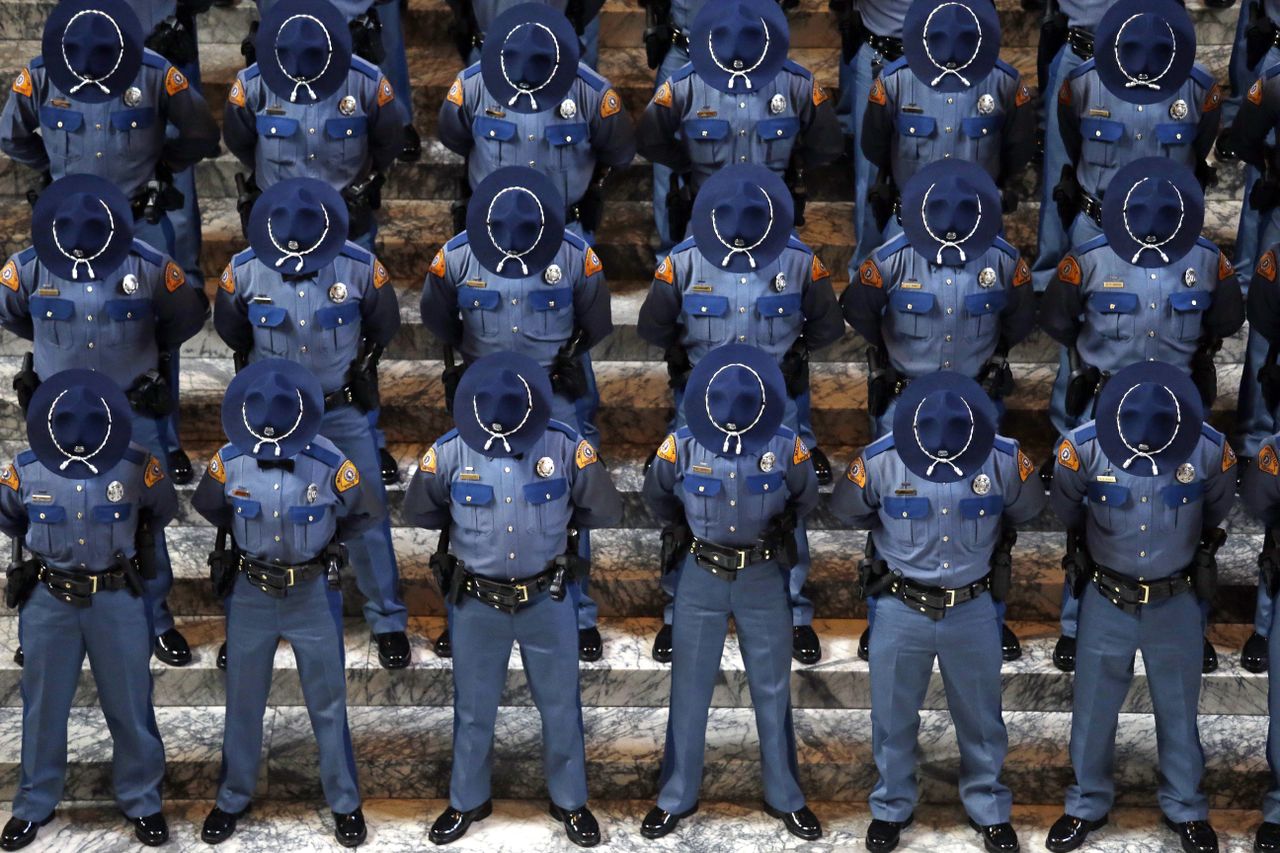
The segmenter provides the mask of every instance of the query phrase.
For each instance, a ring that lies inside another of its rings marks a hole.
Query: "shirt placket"
[[[87,282],[83,286],[72,282],[71,287],[81,287],[81,293],[76,301],[83,317],[82,326],[83,330],[84,350],[92,355],[90,360],[96,364],[98,355],[102,346],[101,334],[102,324],[106,319],[103,315],[105,305],[104,292],[107,286],[103,281]]]
[[[518,509],[514,496],[518,493],[519,467],[515,458],[502,458],[494,461],[498,471],[500,503],[498,507],[500,515],[499,520],[506,535],[504,542],[506,546],[502,553],[501,573],[504,577],[514,579],[524,576],[527,572],[522,570],[518,560],[522,552],[522,533],[518,517]]]
[[[937,295],[938,309],[941,315],[943,328],[942,343],[940,347],[942,357],[941,369],[950,369],[955,362],[957,350],[956,339],[964,340],[964,334],[956,327],[960,315],[957,310],[961,287],[956,269],[928,264],[927,279],[933,285],[929,289]]]
[[[1140,535],[1138,546],[1134,551],[1134,557],[1139,560],[1153,560],[1158,540],[1151,538],[1159,532],[1155,530],[1155,493],[1154,484],[1159,478],[1151,477],[1149,478],[1134,478],[1136,496],[1138,513],[1138,531]],[[1140,580],[1150,576],[1147,572],[1147,564],[1139,563],[1138,568]],[[1140,458],[1132,464],[1149,464]]]
[[[752,107],[753,98],[744,93],[735,90],[735,94],[728,94],[724,96],[729,102],[729,112],[733,117],[730,122],[732,142],[730,163],[742,163],[755,162],[752,157],[756,123],[759,119]],[[741,131],[745,130],[745,133],[732,133],[734,129]]]
[[[293,281],[282,281],[283,285],[289,289],[288,300],[292,307],[291,314],[294,319],[297,338],[297,349],[300,354],[308,354],[310,350],[310,336],[314,334],[313,311],[310,304],[315,301],[308,291],[314,286],[314,279],[302,279]]]
[[[86,481],[76,481],[73,492],[68,494],[70,506],[67,507],[67,519],[71,527],[73,557],[82,569],[97,568],[88,566],[89,560],[89,543],[93,541],[89,529],[90,524],[88,503],[89,491]]]
[[[958,532],[956,528],[958,513],[953,510],[955,503],[955,483],[942,483],[936,493],[939,506],[934,510],[938,528],[937,546],[941,557],[937,562],[941,587],[948,588],[952,586],[951,578],[959,571],[952,557],[954,551],[952,543]]]
[[[1161,303],[1160,298],[1161,291],[1160,272],[1154,269],[1140,268],[1143,279],[1143,287],[1141,288],[1138,318],[1140,322],[1134,333],[1144,337],[1143,348],[1145,359],[1152,360],[1160,357],[1160,330],[1162,323],[1160,312]]]
[[[733,535],[737,534],[742,519],[739,507],[740,496],[739,485],[743,478],[738,475],[741,466],[740,457],[729,461],[727,475],[722,486],[729,509],[725,523],[727,533]]]
[[[324,132],[319,110],[317,105],[312,104],[304,107],[300,132],[303,137],[302,144],[307,165],[313,167],[322,149]]]

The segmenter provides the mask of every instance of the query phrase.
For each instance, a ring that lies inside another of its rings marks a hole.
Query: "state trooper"
[[[841,522],[871,529],[859,584],[862,596],[874,599],[874,631],[870,641],[872,746],[879,779],[870,797],[872,820],[865,837],[869,851],[890,851],[898,845],[901,832],[912,823],[917,797],[916,775],[919,717],[936,659],[940,667],[961,756],[959,788],[970,825],[982,836],[985,849],[994,853],[1018,850],[1018,839],[1010,822],[1011,792],[999,779],[1009,743],[1001,712],[1001,605],[1011,587],[1011,564],[1003,541],[1016,537],[1014,526],[1033,520],[1044,507],[1044,492],[1034,465],[1014,440],[997,434],[999,411],[981,386],[965,374],[942,370],[914,380],[904,391],[892,417],[892,430],[866,447],[835,486],[831,509]]]
[[[881,177],[868,192],[880,231],[886,237],[897,230],[892,216],[900,190],[917,171],[934,160],[953,159],[979,163],[999,185],[1005,214],[1018,208],[1018,184],[1034,150],[1035,120],[1033,98],[1016,69],[998,58],[1002,34],[996,9],[988,0],[947,1],[915,0],[904,21],[904,56],[884,67],[869,93],[861,137],[862,152]]]
[[[1101,210],[1102,234],[1078,246],[1060,262],[1057,276],[1045,292],[1039,310],[1039,325],[1066,349],[1053,390],[1049,415],[1062,436],[1093,416],[1096,397],[1117,371],[1135,362],[1155,360],[1170,363],[1188,375],[1200,390],[1203,405],[1210,406],[1217,392],[1214,356],[1223,341],[1243,324],[1244,306],[1236,273],[1224,254],[1199,232],[1204,219],[1204,196],[1190,169],[1154,156],[1131,162],[1114,174]],[[1053,659],[1064,672],[1072,670],[1077,602],[1068,587],[1064,595],[1061,635]],[[1216,670],[1217,654],[1206,639],[1204,646],[1204,671]]]
[[[622,517],[621,499],[594,447],[566,424],[553,418],[553,390],[545,369],[528,356],[496,351],[471,363],[458,385],[453,411],[456,428],[435,441],[422,456],[405,497],[405,517],[415,526],[448,531],[448,551],[433,565],[442,591],[450,602],[449,619],[453,643],[454,737],[449,805],[432,826],[428,836],[435,845],[456,842],[473,823],[491,815],[491,778],[496,717],[507,674],[513,641],[518,642],[525,674],[542,720],[542,749],[553,818],[563,823],[568,839],[579,846],[594,846],[602,840],[598,824],[589,810],[578,671],[576,609],[565,593],[579,567],[571,531],[616,525]]]
[[[650,839],[664,837],[696,811],[703,772],[707,721],[730,617],[734,619],[759,733],[765,813],[782,821],[789,833],[809,841],[822,837],[821,823],[808,807],[798,779],[790,700],[791,566],[797,560],[797,524],[818,505],[818,484],[802,439],[783,424],[791,401],[775,354],[753,345],[730,343],[713,349],[693,367],[682,403],[684,425],[664,439],[644,480],[643,497],[647,506],[667,528],[684,530],[672,559],[678,564],[678,596],[674,607],[671,699],[658,801],[642,821],[641,834]]]
[[[150,613],[143,592],[143,566],[150,558],[144,527],[159,531],[177,515],[177,495],[159,460],[140,444],[131,442],[134,421],[128,400],[106,371],[71,369],[49,375],[31,399],[26,420],[28,448],[19,453],[14,464],[0,468],[0,531],[18,540],[31,556],[9,569],[6,603],[20,609],[19,638],[28,660],[22,671],[22,755],[12,816],[0,832],[0,849],[17,850],[31,843],[63,797],[66,775],[68,718],[86,654],[111,740],[115,805],[133,825],[138,842],[155,847],[169,839],[160,797],[166,762],[152,704]]]
[[[317,375],[323,388],[325,412],[320,432],[362,472],[379,471],[376,439],[367,414],[380,404],[376,365],[400,326],[399,306],[387,269],[371,254],[348,240],[347,207],[337,190],[317,179],[295,178],[274,183],[257,201],[247,227],[250,247],[235,256],[222,275],[215,303],[214,326],[241,365],[276,356],[299,362]],[[391,541],[385,490],[381,481],[365,480],[366,490],[378,508],[376,523],[346,542],[359,589],[365,597],[364,614],[377,646],[379,662],[387,669],[403,668],[410,662],[410,647],[406,636],[407,610],[398,592],[399,576]]]
[[[1094,420],[1075,428],[1059,445],[1049,503],[1068,529],[1067,560],[1069,582],[1081,600],[1069,753],[1076,781],[1068,788],[1064,813],[1050,829],[1044,845],[1055,853],[1074,850],[1106,822],[1115,794],[1113,772],[1118,716],[1133,677],[1135,652],[1142,651],[1159,749],[1159,801],[1165,824],[1176,834],[1185,853],[1217,853],[1217,838],[1208,821],[1208,801],[1201,786],[1205,763],[1195,717],[1201,682],[1202,602],[1209,602],[1216,588],[1216,550],[1226,536],[1220,528],[1234,502],[1237,457],[1224,436],[1206,423],[1199,389],[1181,367],[1158,361],[1143,361],[1117,372],[1099,394]]]
[[[80,367],[103,372],[125,391],[133,410],[132,438],[163,463],[167,457],[163,420],[177,404],[176,392],[167,381],[163,358],[199,332],[208,316],[207,298],[186,279],[183,271],[173,260],[136,238],[129,200],[118,187],[103,177],[78,174],[60,178],[43,191],[32,213],[32,246],[10,257],[0,272],[0,326],[33,344],[29,363],[14,382],[20,406],[25,406],[42,381],[63,370]],[[179,667],[191,661],[190,645],[176,627],[166,599],[174,578],[162,529],[153,529],[155,559],[147,563],[146,596],[156,658]]]
[[[479,62],[485,37],[500,14],[517,3],[512,0],[445,0],[453,13],[451,36],[463,62],[467,65]],[[598,16],[604,0],[547,0],[545,4],[559,11],[570,21],[579,39],[582,62],[594,70],[598,64],[598,41],[600,24]]]
[[[265,717],[277,645],[282,638],[292,648],[319,755],[320,776],[326,800],[335,820],[335,838],[344,847],[357,847],[367,837],[347,720],[341,582],[343,544],[376,521],[382,510],[354,463],[320,433],[325,414],[325,394],[320,379],[296,362],[268,357],[241,370],[229,384],[222,405],[222,426],[229,440],[212,458],[192,500],[193,508],[218,529],[218,546],[209,558],[214,594],[225,601],[228,651],[222,765],[216,800],[202,827],[201,839],[212,845],[227,841],[248,809],[258,780]]]
[[[598,430],[593,422],[582,418],[578,401],[588,392],[585,359],[589,350],[612,332],[611,301],[601,261],[583,239],[565,227],[564,206],[553,179],[534,169],[516,166],[499,169],[480,182],[468,205],[466,230],[449,241],[434,257],[423,287],[420,306],[424,327],[443,344],[445,355],[445,399],[450,407],[461,371],[481,357],[505,350],[528,356],[543,367],[552,381],[554,419],[573,425],[584,438],[598,445]],[[568,588],[579,615],[579,655],[583,661],[599,661],[603,652],[595,602],[589,597],[586,573]],[[435,641],[435,652],[446,658],[452,653],[447,629]],[[589,537],[583,530],[578,541],[582,557],[589,557]],[[461,356],[462,365],[454,363],[455,351]]]
[[[730,163],[707,180],[694,202],[690,237],[677,245],[658,267],[637,321],[638,336],[665,351],[674,394],[678,425],[683,425],[685,386],[691,370],[726,343],[739,343],[761,348],[781,369],[785,378],[785,421],[810,448],[814,439],[809,424],[797,418],[800,401],[808,398],[808,354],[836,342],[845,330],[826,266],[811,249],[794,236],[792,198],[783,180],[765,166]],[[803,591],[810,564],[807,536],[802,524],[797,529],[798,557],[789,567],[788,591],[793,617],[793,654],[800,663],[811,664],[821,659],[821,644],[812,627],[814,607]],[[674,605],[669,601],[664,612],[664,624],[653,646],[653,656],[661,662],[671,660]],[[663,567],[661,582],[667,597],[673,597],[680,582],[680,559]]]

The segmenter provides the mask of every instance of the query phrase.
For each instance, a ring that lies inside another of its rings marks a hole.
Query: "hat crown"
[[[929,53],[935,63],[945,68],[959,68],[970,62],[977,53],[982,36],[977,20],[972,12],[962,5],[952,3],[941,7],[930,17],[925,37]]]
[[[508,78],[515,84],[530,87],[539,86],[550,79],[558,63],[559,48],[554,35],[544,27],[529,23],[516,27],[504,41],[501,50],[502,61]]]
[[[101,200],[89,193],[76,193],[69,196],[57,207],[53,222],[58,242],[66,252],[79,256],[90,257],[98,253],[108,242],[113,231],[111,216]]]
[[[275,50],[281,66],[288,75],[296,79],[313,79],[322,73],[331,60],[331,41],[326,30],[317,20],[306,17],[298,17],[290,20],[281,28],[276,38]]]
[[[1184,203],[1174,186],[1164,179],[1154,177],[1134,185],[1126,198],[1124,212],[1129,231],[1140,242],[1155,244],[1168,239],[1176,233],[1184,214]]]
[[[1117,416],[1122,438],[1130,447],[1143,451],[1155,450],[1166,446],[1176,434],[1179,422],[1179,411],[1177,403],[1169,389],[1154,382],[1144,382],[1134,386],[1125,396]]]
[[[970,441],[974,426],[974,415],[962,396],[954,392],[945,390],[927,396],[921,403],[916,413],[915,422],[917,441],[924,450],[938,458],[950,458],[960,453]]]
[[[718,20],[710,29],[710,44],[715,55],[722,65],[737,70],[754,65],[762,56],[770,40],[782,34],[769,33],[763,21],[743,5],[736,5]]]
[[[79,455],[88,453],[100,447],[106,439],[111,424],[108,410],[102,399],[85,387],[72,387],[59,398],[50,416],[50,428],[54,439],[64,452]]]
[[[762,187],[747,181],[739,181],[713,209],[716,228],[722,239],[732,245],[741,246],[752,246],[761,241],[775,225],[774,220],[776,213]]]
[[[1176,48],[1176,43],[1168,23],[1158,14],[1144,13],[1136,16],[1123,27],[1117,39],[1116,50],[1121,69],[1138,80],[1154,80],[1163,74],[1169,67]]]
[[[536,243],[545,226],[545,215],[536,198],[528,191],[517,188],[503,193],[493,200],[487,219],[494,244],[502,251],[518,254],[528,252]]]
[[[960,239],[974,230],[982,214],[978,189],[963,177],[939,182],[929,193],[924,212],[925,222],[933,233],[950,241]]]
[[[270,209],[269,222],[271,233],[278,244],[287,248],[307,249],[313,247],[322,239],[329,224],[325,214],[324,203],[306,188],[300,188],[278,200]]]
[[[530,410],[530,390],[516,370],[504,369],[496,374],[485,387],[478,391],[474,397],[475,413],[481,424],[494,433],[504,434],[515,430],[526,418]]]
[[[298,421],[300,412],[299,389],[285,380],[279,373],[265,373],[247,388],[243,400],[243,416],[253,433],[267,438],[279,438],[291,432]]]
[[[76,16],[65,29],[62,42],[68,65],[74,72],[90,79],[98,79],[106,76],[114,69],[120,60],[122,49],[120,32],[106,13],[91,11]]]
[[[742,365],[729,365],[720,371],[709,384],[706,392],[708,413],[717,427],[731,431],[745,430],[757,421],[765,405],[760,379]]]

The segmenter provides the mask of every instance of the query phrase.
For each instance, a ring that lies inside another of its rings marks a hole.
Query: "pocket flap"
[[[683,478],[683,487],[687,495],[702,497],[713,497],[721,493],[722,481],[718,478],[702,475],[686,473]]]
[[[783,491],[784,483],[784,474],[781,470],[767,473],[746,476],[747,490],[749,494],[775,494]]]
[[[1185,312],[1201,312],[1206,310],[1211,306],[1212,296],[1210,292],[1198,289],[1184,289],[1170,293],[1169,302],[1174,311]]]
[[[477,288],[462,288],[459,292],[459,304],[461,308],[472,310],[495,310],[501,302],[501,294],[496,290]]]
[[[529,300],[534,310],[539,311],[545,311],[560,310],[572,308],[572,288],[548,288],[530,291]]]
[[[120,322],[141,320],[151,315],[151,307],[149,301],[136,299],[114,299],[106,302],[107,314],[111,320]]]
[[[40,111],[41,124],[45,127],[56,130],[61,130],[67,132],[74,132],[79,130],[83,123],[83,113],[73,110],[49,106],[41,106]]]
[[[920,519],[925,518],[929,515],[930,505],[930,499],[922,496],[893,496],[884,498],[883,505],[885,512],[889,517],[897,519]]]
[[[509,142],[515,137],[516,131],[515,123],[486,116],[477,116],[474,120],[474,135],[478,138],[492,140],[500,142]]]
[[[686,137],[692,141],[720,141],[728,135],[730,128],[729,122],[721,119],[688,119],[683,124],[683,129]]]
[[[331,139],[359,138],[366,135],[368,122],[367,117],[363,116],[351,116],[353,117],[335,118],[327,120],[325,126],[326,135]]]
[[[907,137],[925,138],[933,135],[936,128],[936,122],[933,117],[914,114],[899,114],[896,121],[898,133],[902,136]]]
[[[327,506],[319,504],[306,506],[294,506],[289,508],[288,513],[289,520],[295,524],[313,524],[325,521]]]
[[[1004,289],[993,289],[986,291],[966,295],[964,301],[966,310],[969,315],[987,315],[1002,312],[1007,305],[1009,295]]]
[[[1196,137],[1196,125],[1187,123],[1162,123],[1155,126],[1155,135],[1159,142],[1168,145],[1179,145],[1190,144]]]
[[[107,524],[129,520],[131,513],[131,504],[122,502],[117,504],[111,504],[94,506],[91,512],[93,520],[98,523]]]
[[[523,486],[523,495],[527,504],[538,505],[563,498],[567,490],[567,479],[560,477],[527,484]]]
[[[961,119],[961,130],[964,135],[971,138],[979,139],[992,136],[997,133],[1004,119],[1003,114],[991,114],[993,115],[966,117]]]
[[[801,311],[801,295],[798,293],[772,294],[759,297],[756,302],[756,310],[762,318],[778,317],[785,317],[797,314]]]
[[[781,139],[788,139],[794,137],[799,130],[800,124],[798,117],[792,116],[781,117],[762,120],[756,123],[756,130],[759,137],[762,141],[771,141]]]
[[[686,293],[684,297],[684,310],[686,314],[693,316],[711,316],[720,317],[728,313],[729,301],[727,297],[710,294],[704,294]]]
[[[1087,496],[1090,502],[1121,508],[1129,504],[1130,492],[1128,487],[1114,483],[1103,483],[1094,481],[1088,484]]]
[[[30,523],[38,523],[51,524],[64,522],[66,518],[66,509],[61,505],[30,503],[25,504]]]
[[[959,501],[959,507],[962,518],[969,520],[988,517],[997,517],[1002,514],[1004,505],[1003,498],[1000,494],[990,493],[984,496],[963,499]]]
[[[135,129],[147,129],[154,123],[155,115],[153,110],[146,108],[141,108],[114,112],[110,116],[110,121],[114,129],[118,131],[127,131]]]
[[[1122,136],[1124,125],[1120,122],[1098,118],[1082,118],[1080,127],[1083,140],[1110,143],[1118,141]]]
[[[1200,480],[1186,484],[1177,483],[1164,487],[1162,491],[1162,498],[1166,508],[1174,508],[1200,500],[1204,491],[1204,481]]]
[[[348,301],[337,305],[329,305],[317,310],[315,317],[317,325],[322,329],[329,330],[352,325],[358,322],[360,309],[358,301]]]
[[[74,301],[67,299],[55,297],[31,296],[29,303],[33,319],[43,319],[64,321],[72,319],[74,312]]]
[[[932,293],[917,291],[894,290],[890,295],[891,306],[897,311],[914,314],[924,314],[929,312],[933,309],[935,302],[935,297]]]
[[[1096,313],[1107,314],[1133,314],[1138,308],[1140,302],[1136,293],[1127,293],[1103,292],[1099,291],[1090,294],[1088,300],[1089,308]]]
[[[250,499],[235,497],[233,496],[231,500],[237,516],[248,519],[258,518],[261,513],[261,505],[259,501]]]
[[[256,127],[260,136],[266,137],[285,138],[293,136],[298,131],[299,123],[296,119],[281,116],[260,115],[256,116]]]
[[[544,128],[544,137],[551,146],[558,147],[588,142],[589,128],[586,123],[566,123],[564,124],[554,124]]]
[[[250,319],[253,325],[269,328],[277,328],[282,324],[287,316],[287,312],[284,307],[265,303],[250,303],[248,311]]]
[[[451,495],[454,502],[461,505],[474,506],[487,506],[493,502],[494,491],[491,485],[476,482],[462,481],[455,481],[451,488]]]

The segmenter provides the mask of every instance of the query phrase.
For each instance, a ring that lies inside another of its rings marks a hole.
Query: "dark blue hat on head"
[[[1152,104],[1171,99],[1190,75],[1194,64],[1197,44],[1194,23],[1183,5],[1173,0],[1117,0],[1105,13],[1095,30],[1094,42],[1096,70],[1104,86],[1116,97],[1133,104]]]
[[[969,161],[946,159],[927,164],[907,181],[901,196],[901,220],[904,232],[917,253],[934,263],[956,266],[966,263],[986,251],[1002,230],[1001,195],[992,178],[983,168]]]
[[[761,90],[778,74],[787,58],[789,47],[789,27],[785,15],[775,0],[719,0],[703,4],[690,27],[689,53],[692,64],[700,78],[719,91],[732,94],[749,94]]]
[[[80,101],[98,103],[120,97],[135,80],[142,65],[145,35],[136,14],[124,0],[62,0],[49,14],[42,36],[42,57],[50,80],[59,90]]]
[[[125,394],[110,378],[101,373],[83,369],[74,369],[60,372],[43,381],[32,397],[26,420],[28,443],[41,463],[54,474],[71,479],[88,479],[110,470],[121,460],[129,446],[132,434],[132,412]]]
[[[307,447],[318,433],[324,412],[324,394],[319,379],[301,364],[284,359],[267,359],[251,363],[237,373],[226,390],[222,408],[222,424],[229,441],[246,455],[263,460],[290,459]]]
[[[32,243],[42,265],[59,278],[74,281],[101,280],[119,268],[130,252],[134,235],[132,210],[128,200],[117,186],[104,178],[83,174],[67,175],[54,182],[40,194],[32,214]]]
[[[1189,457],[1198,445],[1204,419],[1204,412],[1201,397],[1188,372],[1167,362],[1137,362],[1117,372],[1108,381],[1098,397],[1095,412],[1096,436],[1102,451],[1112,465],[1133,475],[1148,477],[1171,472]]]
[[[569,20],[554,7],[543,3],[524,3],[512,7],[498,15],[488,28],[481,54],[481,73],[486,90],[505,108],[520,113],[538,113],[557,106],[568,93],[577,77],[580,52],[578,36]]]
[[[466,221],[468,242],[475,257],[485,269],[501,277],[515,279],[539,273],[553,260],[562,245],[565,231],[565,203],[551,178],[532,168],[511,166],[499,169],[488,176],[476,187],[468,203]]]
[[[1110,180],[1103,197],[1101,227],[1111,247],[1125,262],[1148,268],[1163,267],[1176,262],[1188,253],[1200,236],[1205,214],[1205,200],[1203,191],[1193,172],[1186,166],[1162,157],[1149,157],[1136,160],[1122,167]]]
[[[914,0],[906,13],[903,24],[903,50],[910,69],[916,77],[937,90],[947,92],[962,91],[985,79],[995,66],[1001,45],[1001,30],[995,4],[985,0],[973,2],[954,0]]]
[[[285,275],[308,274],[324,267],[334,260],[345,244],[348,232],[348,208],[340,193],[326,182],[312,178],[289,178],[268,187],[255,202],[249,219],[248,239],[258,259],[272,269]]]
[[[721,168],[702,185],[695,199],[690,221],[692,235],[701,254],[717,267],[735,272],[750,272],[771,264],[785,248],[794,226],[794,209],[792,197],[783,179],[766,167],[752,164],[732,164]]]
[[[687,426],[700,445],[718,455],[726,457],[755,453],[767,445],[782,424],[787,400],[786,384],[775,357],[756,347],[743,344],[727,344],[713,349],[702,358],[691,372],[684,393],[682,407]]]
[[[272,93],[291,102],[307,104],[316,102],[336,93],[346,80],[351,65],[352,45],[349,27],[345,17],[328,0],[278,0],[262,18],[256,39],[258,65],[262,78]]]
[[[893,415],[892,429],[895,447],[905,466],[914,474],[933,482],[954,482],[972,475],[986,460],[994,446],[998,413],[994,404],[976,381],[962,374],[951,371],[940,371],[911,381],[897,401]]]
[[[529,357],[505,350],[486,356],[472,363],[464,372],[455,395],[454,417],[459,436],[472,450],[490,457],[510,457],[520,455],[531,447],[545,432],[551,416],[552,389],[546,369]]]

